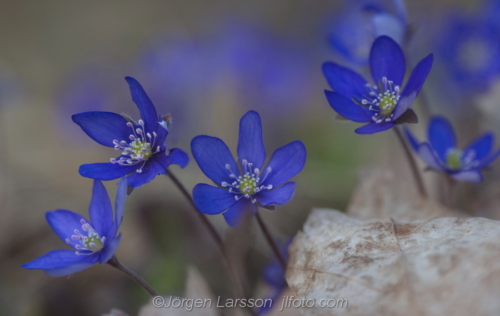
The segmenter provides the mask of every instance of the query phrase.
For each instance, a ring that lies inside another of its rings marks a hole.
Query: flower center
[[[238,177],[239,187],[240,192],[243,192],[252,195],[256,192],[257,186],[257,180],[255,172],[251,174],[247,172],[243,177],[241,176]]]
[[[222,187],[228,187],[230,192],[235,194],[235,199],[238,200],[244,197],[251,199],[252,203],[256,203],[256,199],[250,198],[255,194],[265,189],[270,190],[274,187],[271,185],[263,185],[263,183],[269,174],[272,170],[271,167],[267,167],[265,173],[261,179],[261,173],[258,168],[252,169],[254,163],[249,163],[246,159],[242,159],[241,163],[242,167],[243,175],[237,176],[232,170],[230,164],[226,164],[225,167],[229,172],[229,177],[235,180],[231,183],[225,182],[220,183]]]
[[[372,115],[372,120],[377,123],[388,122],[392,121],[393,116],[393,112],[400,99],[400,87],[396,85],[385,77],[384,76],[378,86],[372,86],[368,84],[366,86],[368,89],[368,95],[360,101],[354,100],[357,104],[368,108]]]
[[[154,154],[160,151],[160,146],[157,146],[155,152],[152,151],[152,147],[155,143],[157,135],[154,131],[152,135],[145,132],[143,120],[138,120],[138,127],[131,122],[127,122],[126,125],[132,129],[132,133],[129,137],[129,141],[121,140],[122,141],[113,140],[115,150],[121,150],[123,155],[119,159],[111,158],[110,163],[126,166],[134,165],[143,162],[142,166],[135,171],[139,173],[141,172],[145,162]]]
[[[78,250],[76,253],[78,255],[88,255],[93,253],[102,249],[106,238],[104,237],[100,237],[98,233],[94,230],[92,226],[83,219],[80,220],[82,231],[87,233],[86,235],[81,232],[77,229],[74,230],[74,235],[73,235],[65,240],[67,244],[72,245]]]
[[[462,166],[462,161],[463,153],[461,150],[457,149],[453,148],[455,149],[451,149],[447,152],[446,163],[447,167],[453,170],[457,170],[461,168]]]

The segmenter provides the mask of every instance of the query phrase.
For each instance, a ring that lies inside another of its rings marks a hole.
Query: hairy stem
[[[256,214],[256,218],[261,229],[262,230],[267,241],[278,260],[284,269],[286,270],[286,265],[287,267],[286,261],[284,258],[270,232],[259,213],[258,211]]]
[[[124,265],[118,260],[116,256],[113,256],[107,263],[112,266],[123,272],[140,285],[152,296],[154,297],[159,295],[148,283],[134,272]]]
[[[408,161],[410,165],[411,170],[419,192],[420,194],[423,198],[427,198],[428,197],[423,181],[420,171],[419,171],[415,160],[409,148],[400,131],[397,126],[396,126],[392,128],[394,131],[403,148]]]
[[[175,185],[190,204],[197,215],[212,236],[212,237],[219,247],[224,254],[225,250],[224,244],[222,239],[215,228],[206,217],[205,215],[198,211],[195,205],[189,192],[176,176],[172,173],[170,169],[167,168],[167,176],[172,180]]]
[[[229,276],[232,280],[236,287],[240,288],[239,292],[242,297],[247,297],[245,288],[242,282],[240,282],[239,278],[232,265],[228,255],[225,248],[224,243],[222,239],[215,228],[206,217],[205,215],[198,211],[195,205],[190,193],[186,188],[174,174],[167,167],[167,175],[172,181],[192,207],[194,211],[210,233],[212,237],[217,244],[221,252],[224,263],[227,267]],[[247,311],[252,315],[254,315],[252,308],[247,308]]]

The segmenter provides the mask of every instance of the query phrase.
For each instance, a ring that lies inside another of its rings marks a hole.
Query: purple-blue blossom
[[[100,144],[122,152],[119,157],[110,159],[108,163],[83,164],[79,170],[81,176],[99,180],[112,180],[127,176],[128,183],[133,189],[153,180],[156,175],[165,174],[168,166],[174,163],[185,168],[189,159],[185,152],[176,148],[167,151],[165,144],[169,126],[168,120],[158,115],[156,109],[141,85],[134,78],[128,77],[126,79],[130,87],[132,98],[139,110],[141,117],[136,123],[131,117],[110,112],[92,111],[73,115],[72,120],[80,126],[87,135]]]
[[[198,210],[203,213],[212,215],[222,213],[228,224],[236,228],[246,213],[253,215],[257,210],[259,205],[266,208],[284,204],[291,200],[295,192],[295,182],[287,182],[304,168],[306,157],[306,149],[303,143],[299,141],[295,141],[277,149],[270,158],[269,162],[265,166],[266,153],[263,142],[262,133],[261,119],[258,113],[254,111],[249,111],[240,120],[239,138],[237,150],[238,156],[238,162],[236,162],[226,144],[219,138],[203,135],[195,137],[191,142],[192,154],[204,174],[217,185],[197,184],[193,190],[193,200]]]
[[[90,221],[78,214],[68,210],[57,210],[46,213],[47,222],[58,236],[68,245],[74,249],[66,249],[54,250],[22,266],[27,269],[40,269],[52,276],[61,276],[71,274],[85,269],[97,263],[104,264],[113,256],[121,240],[121,234],[117,234],[122,220],[125,201],[127,194],[127,179],[123,178],[118,184],[118,189],[115,204],[115,215],[107,192],[101,181],[94,180],[92,198],[89,209]]]
[[[455,134],[450,122],[445,118],[440,116],[436,116],[430,119],[428,127],[428,142],[419,142],[415,136],[407,129],[405,129],[407,137],[412,148],[425,163],[431,169],[445,173],[457,181],[478,182],[482,181],[483,177],[480,171],[497,159],[500,154],[500,150],[493,150],[494,140],[494,135],[487,132],[473,141],[463,149],[458,148]]]
[[[342,10],[330,18],[328,38],[331,47],[336,53],[349,62],[357,66],[366,66],[369,61],[369,54],[371,46],[377,37],[385,35],[390,37],[400,44],[404,42],[408,29],[406,18],[406,10],[403,1],[394,1],[394,10],[389,10],[386,1],[357,1],[349,0],[345,2]]]
[[[468,15],[456,12],[442,22],[443,27],[434,40],[438,55],[450,80],[449,84],[452,91],[461,97],[487,90],[500,73],[500,28],[498,24],[498,8],[495,10],[487,10],[484,8],[475,15]],[[488,16],[496,12],[494,21]]]
[[[386,36],[379,36],[373,44],[370,53],[370,68],[374,84],[370,84],[359,74],[336,63],[328,62],[323,65],[323,72],[330,86],[334,91],[325,90],[326,97],[331,107],[339,114],[347,119],[357,122],[368,124],[355,130],[359,134],[370,134],[380,132],[391,128],[397,124],[409,122],[416,123],[418,119],[410,107],[419,92],[429,73],[433,62],[433,54],[429,55],[420,61],[413,71],[404,88],[402,88],[406,65],[405,57],[401,48],[394,40]]]

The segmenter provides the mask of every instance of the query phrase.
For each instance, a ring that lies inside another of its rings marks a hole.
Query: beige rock
[[[290,259],[287,271],[287,280],[290,287],[300,298],[314,299],[317,305],[323,299],[348,299],[348,308],[321,308],[317,306],[303,310],[303,315],[329,315],[434,316],[452,315],[456,316],[485,315],[500,315],[500,222],[481,218],[432,218],[425,220],[414,220],[398,221],[393,219],[375,220],[358,219],[333,210],[318,209],[313,211],[306,223],[302,232],[297,235],[289,249]]]
[[[387,218],[392,217],[398,220],[426,219],[437,216],[465,216],[465,214],[459,212],[448,208],[438,203],[431,200],[422,198],[411,184],[398,178],[393,171],[380,168],[361,171],[359,175],[359,180],[351,199],[347,212],[352,215],[362,218]]]

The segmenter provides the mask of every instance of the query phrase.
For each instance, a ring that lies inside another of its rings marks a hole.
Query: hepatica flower
[[[345,2],[342,9],[334,17],[330,18],[328,37],[331,46],[335,52],[346,60],[357,66],[367,66],[369,59],[369,55],[370,49],[375,39],[382,35],[386,35],[392,38],[398,43],[402,43],[407,32],[406,12],[403,1],[397,1],[395,13],[386,9],[387,5],[381,1],[354,1],[350,0]]]
[[[263,143],[261,121],[259,114],[254,111],[250,111],[241,118],[237,151],[238,155],[238,164],[234,159],[229,149],[221,139],[214,137],[202,135],[194,138],[191,143],[192,153],[200,168],[217,186],[213,186],[206,184],[197,184],[193,190],[193,200],[198,210],[203,213],[212,215],[222,213],[230,227],[236,227],[247,212],[252,215],[258,210],[258,205],[268,208],[286,203],[292,199],[295,191],[295,182],[286,182],[301,171],[304,166],[306,158],[306,150],[304,144],[297,140],[277,149],[273,154],[265,167],[264,164],[266,154]]]
[[[491,14],[491,12],[483,13],[476,16],[467,16],[463,14],[454,14],[444,23],[444,27],[442,31],[437,33],[437,37],[435,40],[439,56],[443,62],[444,68],[452,82],[453,86],[460,96],[468,95],[486,90],[497,77],[500,73],[500,37],[498,27],[498,11],[497,10],[494,21],[487,19],[487,13]]]
[[[71,274],[87,268],[98,262],[104,264],[113,256],[121,240],[121,234],[117,234],[122,218],[127,190],[127,183],[125,178],[119,182],[115,205],[115,214],[114,218],[110,199],[104,185],[98,180],[94,181],[92,197],[89,209],[90,221],[78,214],[67,210],[58,210],[45,213],[47,222],[58,236],[68,245],[74,250],[64,249],[52,251],[22,266],[27,269],[40,269],[52,276],[61,276]]]
[[[168,123],[158,115],[153,104],[140,84],[134,78],[128,77],[126,79],[130,87],[132,98],[140,111],[141,117],[136,123],[129,117],[110,112],[92,111],[73,115],[72,120],[81,127],[86,134],[101,145],[112,147],[122,153],[118,158],[111,158],[109,163],[98,163],[81,165],[79,171],[82,176],[99,180],[111,180],[120,178],[127,175],[129,185],[134,188],[149,182],[157,175],[166,173],[166,168],[171,164],[176,164],[185,167],[188,162],[188,156],[184,151],[174,148],[167,154],[166,147],[164,142],[168,132]]]
[[[373,44],[370,53],[370,67],[374,84],[367,83],[360,75],[349,69],[332,62],[328,62],[323,65],[323,72],[329,84],[334,91],[324,91],[331,107],[339,114],[349,120],[368,124],[355,130],[359,134],[370,134],[380,132],[391,128],[396,124],[407,123],[417,123],[418,119],[413,111],[409,108],[418,94],[430,71],[433,61],[432,53],[426,57],[417,64],[403,90],[402,84],[405,73],[405,57],[399,45],[393,40],[386,36],[379,36]]]
[[[490,133],[486,133],[475,140],[464,149],[458,148],[456,138],[452,127],[448,120],[443,117],[437,116],[431,119],[428,128],[428,142],[424,142],[420,143],[410,131],[406,128],[406,134],[412,147],[429,168],[445,173],[456,180],[460,181],[475,182],[480,182],[483,178],[480,170],[486,167],[494,161],[500,154],[500,150],[492,151],[494,143],[494,136]]]

